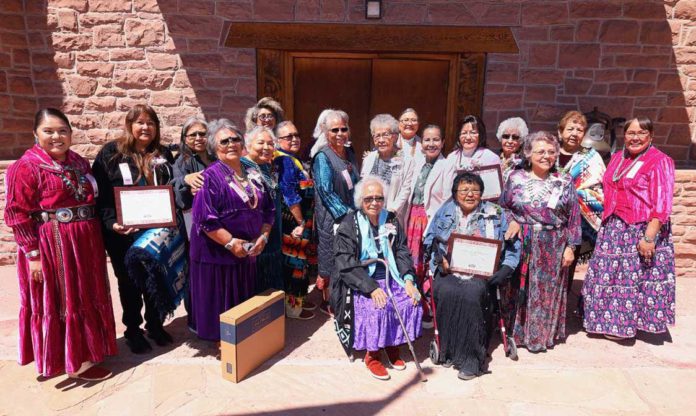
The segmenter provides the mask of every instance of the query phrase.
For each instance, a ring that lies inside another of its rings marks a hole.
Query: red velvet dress
[[[62,223],[54,220],[44,223],[35,220],[31,214],[46,210],[95,204],[89,162],[70,150],[65,162],[56,162],[37,145],[25,152],[21,158],[9,167],[6,180],[7,190],[5,221],[12,228],[18,247],[17,267],[20,289],[19,334],[19,364],[24,365],[35,360],[39,374],[49,377],[66,372],[75,373],[85,361],[100,362],[108,355],[116,355],[115,326],[100,223],[98,219]],[[39,249],[44,282],[39,283],[31,279],[26,253]],[[72,167],[78,174],[65,172],[64,167]],[[78,188],[84,192],[80,201],[76,196]]]

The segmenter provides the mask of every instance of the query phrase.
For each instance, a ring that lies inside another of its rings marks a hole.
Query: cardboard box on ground
[[[240,381],[268,359],[283,349],[285,341],[285,324],[284,291],[269,289],[225,312],[220,315],[221,337],[221,361],[223,378],[236,383]]]

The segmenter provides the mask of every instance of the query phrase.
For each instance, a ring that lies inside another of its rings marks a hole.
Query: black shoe
[[[471,380],[477,377],[477,374],[471,373],[463,369],[460,369],[458,373],[458,377],[459,379],[467,381],[467,380]]]
[[[148,330],[147,336],[152,339],[158,346],[165,346],[174,342],[172,338],[163,328],[159,328],[155,330]]]
[[[451,360],[447,360],[440,365],[445,368],[451,368],[453,366],[453,362]]]
[[[132,353],[137,354],[142,354],[148,352],[152,350],[152,348],[141,332],[131,335],[125,336],[127,346],[129,347]]]

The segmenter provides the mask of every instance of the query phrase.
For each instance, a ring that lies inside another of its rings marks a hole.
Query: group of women
[[[432,298],[439,331],[439,356],[443,366],[454,367],[465,381],[485,372],[492,319],[492,295],[497,288],[504,292],[513,339],[531,352],[542,352],[564,340],[567,294],[577,259],[590,259],[583,287],[585,330],[615,339],[633,338],[640,331],[661,333],[674,323],[675,301],[674,255],[669,220],[674,182],[674,162],[652,145],[653,126],[649,119],[633,118],[624,127],[624,149],[612,155],[606,170],[602,156],[583,141],[588,122],[580,112],[569,112],[560,120],[557,133],[529,131],[522,118],[503,120],[496,133],[502,147],[498,154],[487,148],[485,124],[475,115],[464,117],[453,151],[445,158],[443,128],[429,123],[421,128],[417,112],[409,107],[397,119],[388,114],[375,115],[369,126],[374,148],[359,164],[350,145],[349,117],[344,111],[327,109],[319,116],[308,160],[302,156],[300,134],[275,100],[265,97],[247,112],[244,133],[228,119],[191,118],[184,123],[177,158],[160,142],[161,123],[152,107],[137,104],[126,115],[123,137],[104,146],[91,166],[70,149],[72,129],[66,115],[53,108],[37,112],[34,127],[35,145],[8,170],[5,222],[12,227],[18,246],[18,273],[20,285],[20,364],[34,361],[45,378],[66,372],[69,376],[93,381],[109,377],[111,371],[97,364],[116,352],[115,329],[104,251],[108,253],[117,279],[127,346],[136,354],[151,350],[149,339],[161,347],[174,342],[162,324],[182,297],[187,310],[189,328],[202,339],[220,341],[219,314],[266,289],[285,290],[287,317],[312,320],[316,306],[334,316],[337,335],[348,355],[365,349],[365,366],[376,379],[390,378],[379,352],[384,349],[390,369],[405,369],[398,346],[419,337],[433,318],[427,299]],[[114,188],[123,186],[172,184],[176,200],[178,227],[143,231],[118,223]],[[501,241],[502,251],[496,273],[486,279],[450,268],[449,241],[453,233]],[[483,199],[485,186],[476,168],[500,165],[504,186],[498,200]],[[155,243],[185,254],[183,259],[146,263],[137,249]],[[161,274],[180,276],[174,301],[162,295]],[[306,299],[313,268],[324,303],[316,305]]]

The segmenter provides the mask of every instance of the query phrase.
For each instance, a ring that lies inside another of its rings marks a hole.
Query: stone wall
[[[365,21],[363,0],[2,0],[0,10],[0,105],[10,110],[0,116],[0,159],[14,158],[31,142],[29,116],[39,106],[55,105],[66,110],[76,127],[75,148],[86,156],[93,156],[103,143],[113,138],[122,124],[125,111],[136,102],[149,102],[163,118],[165,140],[178,140],[178,126],[186,117],[199,112],[210,118],[223,115],[240,122],[244,111],[256,98],[254,50],[219,47],[224,21],[330,22],[345,23],[511,26],[519,47],[519,54],[492,54],[488,57],[483,119],[492,127],[507,116],[520,115],[527,119],[533,129],[552,129],[561,114],[568,109],[591,110],[595,106],[614,117],[644,114],[656,120],[656,142],[682,166],[696,164],[692,143],[696,138],[694,107],[696,94],[696,0],[460,0],[383,1],[384,12],[382,21]]]
[[[163,139],[177,142],[180,124],[190,115],[202,114],[209,118],[225,116],[240,123],[245,109],[256,101],[255,50],[224,48],[220,45],[224,21],[303,22],[428,25],[510,26],[520,49],[518,54],[494,54],[488,55],[483,114],[492,136],[500,120],[517,114],[527,119],[532,129],[553,129],[561,113],[572,108],[590,112],[594,106],[614,117],[646,114],[656,121],[655,143],[683,166],[696,166],[696,113],[696,0],[384,0],[382,21],[365,21],[364,0],[1,0],[0,5],[0,153],[0,159],[15,159],[31,144],[31,116],[39,107],[54,106],[64,109],[74,125],[74,149],[91,158],[103,144],[119,134],[125,112],[135,103],[146,102],[155,107],[163,122]],[[696,201],[696,192],[685,179],[694,173],[683,171],[675,200],[675,236],[679,241],[680,275],[692,270],[696,254],[690,246],[694,239],[692,202]],[[6,242],[12,240],[0,222],[0,262],[9,260]]]

